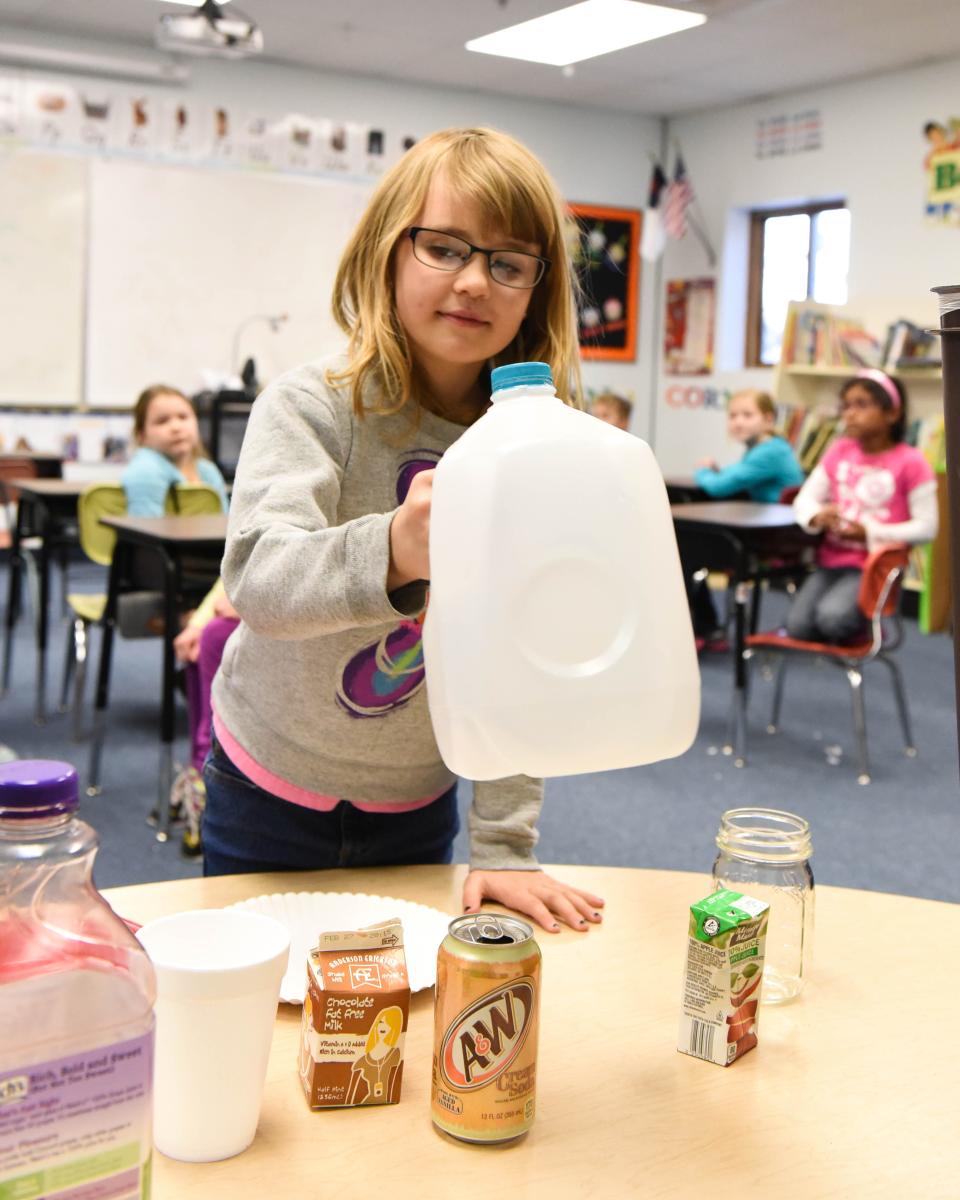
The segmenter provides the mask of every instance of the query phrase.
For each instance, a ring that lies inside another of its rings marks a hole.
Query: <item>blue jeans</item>
[[[453,843],[459,829],[456,784],[432,803],[408,812],[364,812],[343,799],[329,812],[314,810],[282,799],[257,786],[232,763],[215,737],[203,771],[207,795],[202,824],[204,875],[418,864],[446,864],[452,861]]]
[[[858,597],[862,575],[859,568],[821,568],[807,577],[797,593],[786,619],[786,626],[789,636],[800,640],[812,640],[842,643],[865,632],[866,621],[858,606]]]

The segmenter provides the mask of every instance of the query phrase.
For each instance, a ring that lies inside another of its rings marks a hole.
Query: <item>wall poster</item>
[[[926,198],[925,213],[928,223],[960,225],[960,118],[953,116],[946,123],[931,119],[924,126],[923,131],[927,144],[927,151],[924,158],[924,167],[926,174]]]
[[[708,375],[713,371],[714,338],[715,286],[713,277],[668,281],[666,288],[664,342],[664,372],[671,375]]]
[[[570,204],[570,238],[571,252],[581,289],[578,311],[578,335],[582,359],[635,361],[638,309],[639,254],[641,219],[639,210]]]

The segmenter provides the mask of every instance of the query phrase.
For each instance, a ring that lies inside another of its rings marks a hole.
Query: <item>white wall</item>
[[[666,387],[680,382],[723,392],[742,386],[772,386],[772,371],[742,372],[746,289],[746,212],[752,208],[839,197],[847,199],[853,217],[848,310],[879,336],[894,319],[903,316],[923,326],[939,325],[932,286],[960,280],[960,228],[925,225],[924,123],[960,115],[960,94],[957,89],[959,61],[951,61],[672,120],[668,133],[680,143],[708,234],[717,250],[717,368],[711,380],[660,378],[656,410],[657,453],[665,472],[687,473],[695,457],[711,453],[728,462],[739,453],[725,438],[721,409],[677,408],[666,403]],[[823,130],[822,149],[779,158],[757,159],[754,151],[758,119],[819,108]],[[691,233],[682,242],[669,244],[664,259],[664,279],[708,274],[705,254]]]
[[[601,110],[414,85],[408,83],[269,64],[198,59],[189,62],[190,83],[174,93],[201,102],[218,102],[234,109],[265,107],[268,112],[288,111],[369,123],[419,136],[450,124],[489,124],[517,136],[543,159],[569,201],[643,208],[649,176],[649,152],[659,149],[660,121]],[[595,389],[612,387],[632,393],[637,401],[636,428],[644,433],[651,396],[653,271],[641,272],[639,347],[636,364],[584,364],[585,384]],[[31,31],[4,29],[10,40],[131,56],[130,47],[42,36]],[[264,220],[282,220],[282,213],[264,215]]]

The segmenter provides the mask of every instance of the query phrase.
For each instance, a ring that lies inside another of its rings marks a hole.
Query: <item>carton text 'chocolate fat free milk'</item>
[[[314,1108],[395,1103],[399,1100],[402,1080],[404,1038],[408,1022],[410,992],[399,919],[356,930],[323,933],[308,959],[306,992],[301,1023],[299,1073],[309,1105]]]

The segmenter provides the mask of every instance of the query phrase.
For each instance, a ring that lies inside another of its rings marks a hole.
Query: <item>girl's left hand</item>
[[[867,542],[867,532],[865,528],[861,523],[854,521],[848,521],[840,518],[834,528],[837,534],[846,540],[862,542]]]
[[[551,933],[559,933],[560,927],[557,918],[576,931],[587,932],[590,923],[597,924],[603,919],[598,910],[604,906],[604,900],[597,896],[565,884],[540,871],[506,870],[473,870],[468,875],[464,885],[463,896],[464,912],[478,912],[484,899],[490,899],[533,918],[542,928]]]
[[[185,664],[196,663],[199,657],[201,629],[188,624],[174,640],[173,645],[174,652],[178,661]]]

